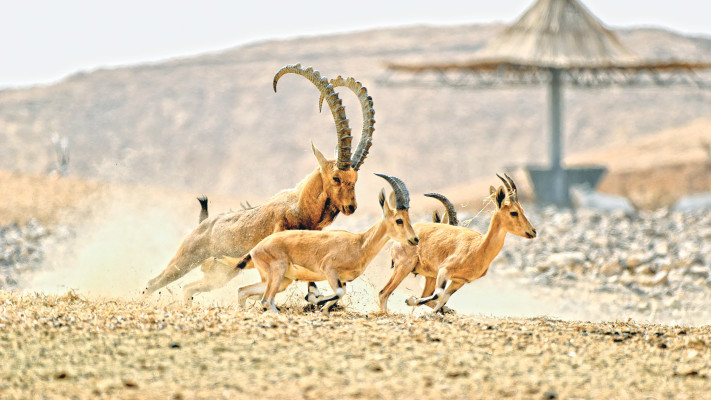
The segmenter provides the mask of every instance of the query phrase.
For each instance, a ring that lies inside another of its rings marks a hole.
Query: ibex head
[[[409,193],[404,183],[399,179],[395,177],[381,174],[374,174],[381,177],[390,183],[393,189],[393,198],[390,202],[386,201],[385,193],[382,189],[379,195],[379,200],[382,210],[388,237],[401,243],[408,243],[413,246],[418,244],[419,240],[411,224],[409,213]],[[395,202],[395,208],[393,209],[390,203]]]
[[[338,210],[346,215],[350,215],[356,210],[357,206],[354,187],[358,177],[357,171],[353,168],[349,167],[344,170],[338,169],[336,160],[327,160],[324,156],[312,143],[312,150],[319,163],[322,182],[323,191],[331,201],[331,202]]]
[[[288,73],[294,73],[303,76],[313,83],[321,92],[320,106],[325,98],[333,115],[336,127],[338,140],[336,160],[328,160],[312,145],[312,149],[319,163],[324,191],[335,208],[347,215],[353,214],[357,207],[354,187],[357,180],[357,172],[365,159],[371,146],[374,121],[374,112],[372,99],[367,93],[367,89],[359,82],[352,78],[344,79],[340,76],[330,82],[310,67],[302,68],[300,64],[284,66],[274,77],[273,85],[275,92],[277,83],[280,77]],[[344,86],[356,93],[361,104],[363,116],[363,129],[361,138],[355,154],[351,155],[351,144],[352,140],[351,131],[342,101],[334,90],[334,86]]]
[[[505,174],[506,179],[497,174],[497,175],[503,182],[505,187],[500,186],[496,190],[492,185],[490,188],[490,194],[494,200],[497,209],[496,212],[504,230],[507,232],[530,239],[535,238],[537,234],[536,230],[527,219],[523,209],[518,200],[517,191],[515,184],[509,176]]]

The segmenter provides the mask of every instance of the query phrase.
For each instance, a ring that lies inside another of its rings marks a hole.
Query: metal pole
[[[552,191],[554,203],[562,206],[568,204],[568,190],[566,180],[565,172],[562,167],[562,153],[563,143],[561,123],[562,107],[562,83],[561,78],[562,70],[557,68],[550,68],[551,78],[550,84],[549,107],[550,113],[549,120],[551,137],[549,146],[551,162],[551,171],[553,175],[553,184]]]

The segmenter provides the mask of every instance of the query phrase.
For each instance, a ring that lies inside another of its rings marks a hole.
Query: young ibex
[[[421,298],[410,297],[405,303],[411,306],[426,304],[433,307],[435,312],[440,311],[452,294],[465,284],[480,278],[486,274],[490,264],[503,247],[505,236],[509,233],[531,239],[537,236],[536,230],[525,217],[523,209],[518,201],[515,183],[507,174],[505,179],[497,174],[506,187],[490,188],[490,194],[496,205],[487,233],[483,235],[467,228],[437,223],[418,223],[414,227],[420,241],[416,249],[395,243],[391,248],[391,253],[394,271],[392,276],[379,295],[380,310],[387,313],[387,299],[409,273],[424,275],[426,279],[425,287]]]
[[[393,188],[395,200],[395,209],[386,201],[384,190],[379,193],[379,201],[383,212],[382,219],[365,232],[357,234],[345,231],[302,231],[298,230],[286,231],[273,234],[264,239],[238,262],[236,269],[241,269],[251,260],[260,273],[262,282],[240,288],[237,295],[243,308],[248,298],[262,295],[262,305],[274,312],[279,312],[274,303],[276,293],[283,291],[295,280],[312,282],[327,280],[334,291],[333,295],[320,298],[317,304],[322,305],[324,313],[345,294],[345,284],[359,277],[368,265],[390,238],[394,239],[404,247],[414,247],[419,241],[411,225],[408,211],[409,207],[409,194],[403,182],[397,178],[384,175],[376,174],[389,182]]]
[[[357,171],[363,163],[372,142],[373,118],[372,99],[361,84],[357,83],[360,101],[367,113],[363,112],[363,135],[353,157],[351,157],[351,132],[341,100],[331,84],[316,71],[296,64],[283,67],[274,77],[273,86],[275,91],[279,79],[285,74],[292,73],[303,76],[313,83],[327,100],[335,122],[338,137],[337,160],[328,160],[312,144],[312,151],[320,165],[294,188],[279,192],[266,203],[249,209],[221,214],[202,221],[198,227],[184,239],[176,254],[162,273],[149,281],[144,292],[146,296],[181,277],[199,265],[203,266],[204,278],[185,287],[185,300],[189,303],[194,294],[220,288],[236,275],[234,264],[261,240],[272,233],[292,229],[319,230],[331,224],[340,212],[350,216],[357,208],[354,188],[358,175]]]

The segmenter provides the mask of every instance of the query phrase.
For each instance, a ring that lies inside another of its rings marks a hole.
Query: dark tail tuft
[[[249,253],[247,253],[237,264],[235,268],[240,270],[245,268],[247,264],[251,261],[251,254]]]
[[[204,196],[198,197],[197,198],[197,199],[200,203],[201,207],[201,211],[199,217],[199,224],[209,216],[208,209],[208,201],[207,197],[203,195]]]

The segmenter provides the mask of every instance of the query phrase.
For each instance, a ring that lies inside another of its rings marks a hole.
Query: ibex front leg
[[[333,295],[324,297],[319,301],[317,303],[318,306],[323,306],[322,312],[328,313],[331,307],[337,303],[344,295],[346,290],[346,285],[339,278],[335,271],[331,270],[328,275],[328,281],[334,291]]]
[[[317,305],[319,301],[321,301],[324,297],[319,290],[314,282],[309,282],[308,285],[308,292],[306,296],[305,295],[305,300],[311,304],[316,305]]]
[[[417,306],[429,303],[431,301],[436,301],[433,311],[436,312],[441,311],[442,309],[453,293],[463,286],[467,282],[460,280],[450,280],[447,276],[445,269],[441,269],[438,275],[436,286],[437,288],[433,295],[421,298],[411,297],[406,300],[406,304],[410,306]]]

